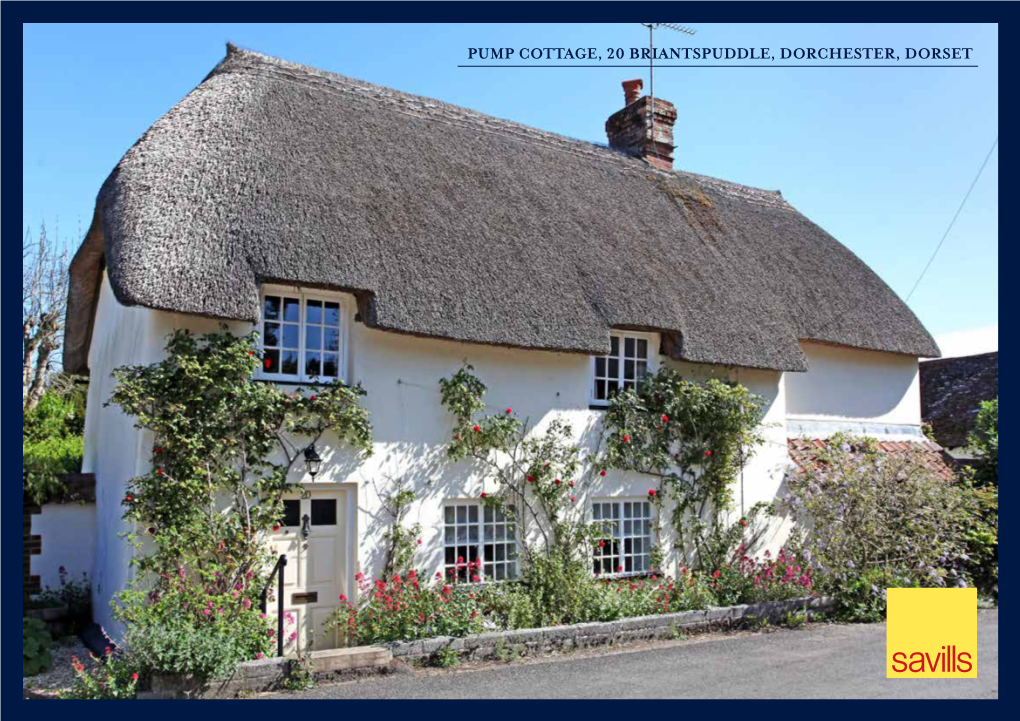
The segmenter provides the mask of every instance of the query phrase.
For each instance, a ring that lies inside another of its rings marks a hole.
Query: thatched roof
[[[779,194],[684,172],[665,173],[610,149],[228,46],[228,55],[199,86],[152,126],[123,158],[100,190],[92,226],[74,261],[65,353],[68,369],[84,370],[100,272],[104,265],[120,303],[228,319],[256,320],[260,282],[272,280],[351,291],[358,296],[364,322],[380,329],[480,343],[586,353],[607,352],[610,327],[665,331],[673,356],[690,361],[784,370],[806,370],[800,338],[916,356],[938,356],[937,345],[905,304],[855,255],[789,205]]]
[[[974,428],[981,402],[996,399],[998,395],[998,351],[976,355],[950,358],[922,363],[920,367],[920,381],[922,416],[923,422],[931,424],[934,437],[943,447],[952,448],[968,445],[968,437]]]

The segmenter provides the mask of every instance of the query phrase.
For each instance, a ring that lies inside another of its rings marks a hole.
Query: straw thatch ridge
[[[479,343],[583,353],[606,352],[610,327],[666,331],[672,355],[690,361],[783,370],[806,370],[799,338],[917,356],[938,356],[938,347],[910,310],[861,260],[784,201],[780,194],[683,172],[666,173],[610,149],[228,46],[228,55],[199,86],[152,126],[119,163],[100,190],[93,224],[73,263],[64,364],[73,371],[84,370],[103,263],[120,303],[227,319],[256,320],[260,284],[268,279],[351,291],[358,295],[364,322],[380,329]]]

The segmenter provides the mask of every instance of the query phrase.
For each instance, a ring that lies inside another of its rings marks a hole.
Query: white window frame
[[[658,334],[627,331],[612,330],[610,334],[611,338],[617,338],[619,343],[618,372],[616,376],[617,390],[623,387],[625,380],[625,344],[627,339],[632,339],[636,342],[642,340],[647,342],[646,373],[653,374],[657,371],[658,363]],[[605,359],[607,364],[607,377],[609,360],[614,356],[607,355],[591,357],[589,377],[589,405],[599,407],[608,407],[609,399],[598,399],[596,392],[596,364],[598,359]]]
[[[646,498],[622,497],[620,498],[600,498],[592,499],[591,520],[595,523],[606,520],[603,516],[600,520],[595,518],[595,506],[615,507],[618,516],[610,520],[617,523],[616,534],[611,538],[607,536],[604,540],[608,542],[614,541],[619,544],[614,555],[611,548],[595,546],[592,559],[593,572],[598,574],[600,578],[615,578],[633,576],[644,576],[651,572],[651,554],[655,544],[656,512],[655,506]],[[595,561],[607,557],[618,559],[609,572],[602,570],[595,570]],[[647,517],[642,507],[640,516],[626,517],[626,504],[640,504],[647,507]],[[626,523],[647,522],[648,526],[648,533],[635,533],[632,524],[631,531],[627,532]],[[634,553],[633,544],[634,539],[641,539],[643,548],[640,553]],[[646,558],[643,568],[637,569],[634,558]],[[630,552],[627,551],[627,541],[631,542]],[[631,563],[631,570],[627,570],[628,558]],[[624,571],[616,571],[617,567],[622,567]]]
[[[503,521],[496,520],[494,508],[494,520],[486,522],[485,518],[486,504],[473,499],[449,499],[443,504],[442,519],[442,575],[444,580],[459,578],[459,583],[484,583],[518,579],[520,575],[519,559],[520,543],[518,533],[518,523],[505,515]],[[482,563],[481,574],[475,569],[460,575],[457,571],[457,557],[464,557],[464,565],[481,557]],[[504,549],[504,560],[488,559],[485,555],[486,545],[502,545]],[[446,520],[447,509],[453,509],[454,523],[451,527]],[[486,525],[493,527],[493,538],[489,541],[485,540]],[[465,541],[458,540],[456,532],[460,528],[466,528]],[[458,556],[461,548],[473,549],[475,554],[473,558],[469,550],[468,555]],[[504,577],[499,579],[494,567],[501,565],[504,569]],[[465,508],[465,521],[461,522],[458,516],[457,508]],[[447,562],[446,554],[449,547],[454,549],[452,563]],[[495,538],[498,525],[503,527],[504,539]],[[477,521],[471,521],[470,509],[477,508]],[[447,537],[447,527],[454,529],[454,537],[451,542]],[[470,532],[473,525],[476,530],[475,541],[471,540]],[[509,558],[510,549],[506,547],[512,543],[514,558]],[[478,575],[481,581],[472,580],[472,575]],[[492,571],[490,576],[486,567],[491,567]],[[450,568],[454,570],[454,574],[449,573]]]
[[[264,312],[266,295],[299,300],[298,365],[298,374],[272,373],[266,372],[262,364],[256,376],[260,380],[289,383],[315,384],[329,383],[336,379],[324,376],[310,376],[305,374],[307,306],[308,301],[319,301],[339,304],[340,312],[338,364],[338,380],[348,383],[348,353],[350,333],[350,320],[352,315],[350,298],[343,293],[300,288],[295,286],[265,285],[260,292],[259,318],[255,327],[260,335],[260,349],[264,349]]]

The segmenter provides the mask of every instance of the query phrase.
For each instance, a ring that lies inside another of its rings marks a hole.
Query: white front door
[[[287,554],[287,563],[284,576],[284,629],[285,653],[292,654],[311,649],[336,648],[338,640],[336,631],[325,632],[324,625],[339,603],[339,596],[345,592],[347,574],[346,547],[347,523],[346,494],[339,489],[326,490],[308,490],[300,496],[285,497],[284,519],[279,530],[273,534],[274,554]],[[271,617],[276,618],[278,603],[274,599],[268,610]],[[278,593],[278,579],[274,579],[274,593]]]

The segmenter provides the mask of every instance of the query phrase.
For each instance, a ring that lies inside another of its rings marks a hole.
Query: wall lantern
[[[322,460],[318,454],[314,444],[314,443],[304,450],[304,458],[308,472],[313,480],[318,473],[321,467]]]

